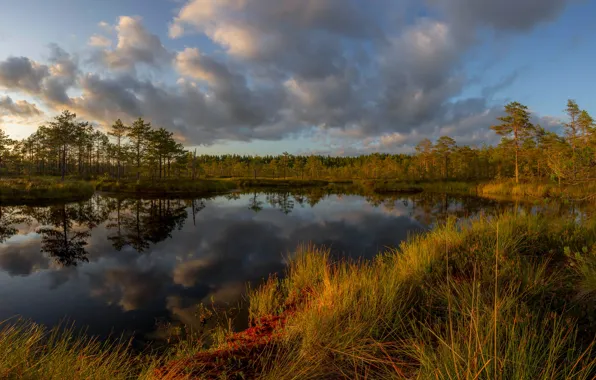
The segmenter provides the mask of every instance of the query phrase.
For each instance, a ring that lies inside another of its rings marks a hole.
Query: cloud
[[[123,69],[128,70],[133,69],[140,64],[144,64],[153,67],[159,67],[169,62],[172,56],[170,52],[163,46],[159,37],[148,32],[142,24],[142,19],[138,17],[120,16],[118,23],[114,28],[117,34],[117,46],[113,49],[104,49],[98,57],[104,65],[111,69]]]
[[[43,79],[49,75],[49,70],[47,66],[33,61],[26,57],[10,57],[0,63],[0,86],[8,89],[19,90],[30,93],[40,92]]]
[[[90,36],[89,45],[94,47],[86,66],[79,66],[77,55],[70,55],[54,45],[49,63],[37,63],[25,57],[12,57],[0,63],[0,86],[34,95],[51,108],[73,108],[79,115],[109,125],[117,118],[129,121],[140,116],[159,126],[171,129],[187,144],[209,144],[224,141],[276,140],[304,136],[328,140],[330,151],[354,152],[389,151],[407,151],[421,139],[440,133],[451,133],[459,141],[474,144],[495,140],[488,130],[503,101],[494,97],[517,80],[517,70],[498,83],[486,83],[482,72],[471,76],[466,69],[468,53],[497,34],[513,36],[555,19],[570,2],[561,0],[529,0],[520,5],[511,1],[429,0],[425,2],[381,0],[371,3],[360,0],[191,0],[184,3],[169,24],[169,38],[198,34],[212,42],[198,49],[191,43],[178,51],[170,50],[158,36],[147,29],[139,17],[121,16],[115,26],[100,22],[101,33]],[[477,95],[463,96],[472,84],[478,91]],[[118,41],[111,46],[112,37]]]
[[[28,118],[42,115],[44,113],[39,110],[35,104],[22,100],[13,101],[12,97],[6,96],[0,96],[0,115],[16,116],[20,118]]]
[[[494,1],[490,0],[431,0],[440,7],[452,18],[454,24],[464,28],[471,29],[478,26],[489,27],[499,30],[512,31],[526,31],[531,29],[540,23],[553,20],[564,8],[568,4],[574,2],[574,0],[525,0],[521,2],[513,0]]]
[[[88,45],[94,47],[107,48],[111,47],[112,43],[112,41],[108,38],[104,36],[96,34],[94,34],[89,38]]]
[[[27,276],[37,271],[37,270],[46,269],[49,267],[49,260],[40,251],[37,244],[38,242],[32,239],[32,240],[22,244],[13,243],[9,242],[3,245],[0,254],[0,268],[11,276]]]
[[[9,57],[4,61],[0,61],[0,86],[13,91],[18,90],[24,93],[37,96],[50,107],[57,107],[70,104],[70,100],[67,94],[68,89],[75,85],[79,74],[78,65],[75,58],[54,43],[49,45],[50,52],[48,64],[43,64],[33,61],[26,57]]]
[[[165,274],[153,268],[146,270],[142,270],[135,267],[118,267],[107,269],[100,274],[91,276],[91,294],[96,297],[99,297],[111,303],[116,303],[120,305],[124,311],[130,311],[135,310],[159,298],[157,296],[166,284],[168,280]]]

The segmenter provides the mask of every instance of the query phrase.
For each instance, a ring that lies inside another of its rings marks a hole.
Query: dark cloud
[[[491,27],[497,30],[514,31],[525,31],[531,29],[539,23],[550,21],[554,19],[563,9],[566,5],[576,0],[526,0],[522,1],[508,0],[495,1],[491,0],[431,0],[431,3],[437,3],[445,10],[454,21],[454,25],[470,30],[477,26]]]
[[[25,57],[10,57],[0,63],[0,86],[10,89],[21,90],[30,93],[40,92],[43,79],[49,75],[48,67],[33,61]]]
[[[43,112],[38,109],[36,105],[28,102],[24,100],[20,100],[14,101],[11,97],[7,96],[0,96],[0,115],[16,116],[20,118],[26,118],[43,115]]]

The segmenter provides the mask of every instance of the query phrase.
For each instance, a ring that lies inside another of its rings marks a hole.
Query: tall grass
[[[0,325],[0,378],[9,379],[133,379],[147,372],[152,363],[142,363],[138,357],[134,358],[130,352],[126,342],[114,343],[103,343],[95,339],[78,336],[72,328],[48,330],[39,325],[24,321],[4,322]]]
[[[494,195],[501,196],[523,198],[560,198],[581,199],[596,198],[596,183],[590,182],[574,185],[560,185],[549,182],[527,182],[517,183],[511,181],[496,181],[483,184],[478,186],[478,194],[488,196]]]
[[[251,294],[251,314],[253,318],[275,312],[284,302],[274,300],[276,295],[287,299],[307,290],[308,297],[299,310],[289,316],[281,349],[283,366],[268,369],[263,378],[291,378],[294,369],[305,377],[480,379],[527,379],[557,378],[591,379],[595,374],[596,357],[591,349],[596,328],[583,301],[574,296],[587,276],[594,276],[595,272],[575,271],[566,253],[596,243],[595,227],[579,225],[569,221],[549,221],[539,216],[521,216],[505,215],[498,218],[482,218],[464,225],[451,222],[425,235],[413,237],[410,241],[370,262],[332,262],[329,255],[313,249],[301,249],[290,266],[287,277],[267,284],[262,290]]]

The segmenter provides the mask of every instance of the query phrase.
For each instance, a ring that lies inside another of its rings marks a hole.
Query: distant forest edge
[[[511,183],[536,182],[570,186],[596,181],[596,128],[594,119],[573,100],[568,100],[566,111],[568,118],[561,135],[531,123],[531,116],[527,107],[517,102],[512,102],[505,106],[505,116],[498,118],[494,126],[486,126],[502,137],[498,146],[473,147],[459,144],[450,136],[441,136],[434,143],[428,139],[420,141],[412,154],[391,154],[377,153],[352,157],[341,157],[314,155],[306,156],[284,153],[277,156],[204,155],[188,150],[174,138],[173,133],[163,128],[156,128],[141,118],[128,125],[117,119],[105,134],[87,122],[78,119],[75,113],[65,110],[24,140],[13,140],[0,130],[0,173],[3,177],[44,176],[74,177],[79,179],[128,180],[150,182],[167,179],[225,178],[327,180],[386,180],[410,182],[431,181],[482,181],[511,179]]]

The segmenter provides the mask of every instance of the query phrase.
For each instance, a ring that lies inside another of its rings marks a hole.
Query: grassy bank
[[[416,237],[370,262],[334,262],[326,251],[306,246],[297,252],[284,279],[273,279],[249,296],[252,327],[247,332],[230,334],[211,350],[172,364],[192,376],[239,376],[243,374],[269,379],[307,378],[530,379],[592,379],[595,375],[596,354],[593,349],[596,324],[593,317],[596,292],[596,226],[578,224],[564,220],[555,221],[536,216],[505,215],[495,219],[479,219],[463,227],[450,223],[427,234]]]
[[[219,329],[214,333],[214,345],[202,351],[199,344],[176,347],[166,356],[133,354],[125,345],[104,345],[88,339],[74,339],[67,335],[55,334],[49,338],[34,324],[17,329],[5,327],[0,334],[0,378],[116,378],[178,379],[183,378],[252,378],[275,379],[315,378],[476,379],[592,379],[596,374],[596,352],[594,348],[596,300],[596,221],[589,220],[582,224],[568,219],[506,214],[499,217],[485,217],[459,224],[452,221],[430,232],[415,236],[398,248],[384,252],[372,261],[347,262],[334,260],[325,249],[303,246],[291,257],[287,275],[282,279],[273,278],[249,294],[251,328],[237,333]]]
[[[492,182],[483,184],[478,187],[478,195],[485,196],[500,196],[514,198],[546,198],[563,199],[586,200],[596,200],[596,182],[590,182],[580,183],[573,185],[560,185],[553,183],[531,182],[517,184],[513,181],[502,181],[500,182]]]
[[[506,199],[524,198],[529,199],[558,199],[581,200],[596,200],[596,182],[587,182],[570,185],[560,185],[550,182],[524,182],[516,184],[513,180],[482,182],[438,181],[416,182],[409,182],[389,180],[362,180],[354,182],[365,192],[371,192],[379,194],[392,193],[408,193],[425,191],[434,192],[443,192],[451,194],[470,195],[475,195],[489,197],[500,197]]]
[[[169,180],[159,180],[153,181],[149,180],[131,181],[115,181],[111,180],[101,181],[97,184],[96,189],[100,191],[119,193],[141,194],[154,195],[177,195],[181,196],[185,195],[192,196],[230,191],[234,189],[238,186],[234,181],[228,180],[207,179],[187,180],[180,180],[173,179]]]
[[[473,182],[441,181],[415,182],[409,182],[390,180],[362,180],[354,183],[365,192],[371,192],[379,194],[392,193],[413,193],[425,191],[440,192],[444,192],[454,194],[463,194],[465,195],[476,194],[477,183]]]
[[[4,203],[32,203],[52,201],[72,201],[85,199],[91,196],[95,190],[93,182],[67,179],[63,183],[59,178],[49,177],[34,177],[30,178],[10,178],[0,179],[0,201]]]
[[[329,182],[324,180],[313,180],[291,179],[258,179],[236,179],[235,181],[240,187],[245,188],[290,188],[313,187],[318,187],[325,186],[329,184]]]

